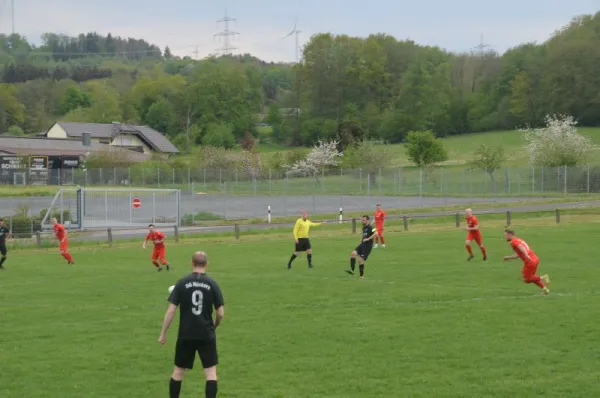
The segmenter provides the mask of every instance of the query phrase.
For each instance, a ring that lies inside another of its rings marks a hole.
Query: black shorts
[[[193,369],[196,353],[198,353],[204,369],[218,365],[218,355],[217,351],[216,340],[211,341],[201,340],[186,340],[178,339],[176,345],[174,365],[178,367],[186,369]]]
[[[7,251],[6,244],[3,240],[1,243],[0,241],[0,253],[2,256],[6,256],[7,255]]]
[[[357,253],[362,259],[366,261],[368,258],[370,254],[373,247],[373,244],[368,244],[362,243],[357,247],[355,249]]]
[[[311,245],[309,239],[307,238],[299,238],[297,244],[295,244],[295,252],[302,252],[311,249]]]

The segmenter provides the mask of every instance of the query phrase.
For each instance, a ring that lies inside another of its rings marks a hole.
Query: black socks
[[[177,381],[171,378],[170,380],[169,387],[170,398],[179,398],[181,389],[182,381]]]
[[[218,389],[217,380],[208,380],[206,381],[205,390],[206,398],[216,398]]]
[[[294,253],[294,255],[293,253],[288,263],[288,266],[291,266],[291,264],[295,259],[298,256]]]
[[[359,272],[361,277],[364,276],[364,264],[360,264],[359,267]]]
[[[312,266],[312,254],[307,254],[307,259],[309,267]]]
[[[356,258],[351,258],[350,261],[350,266],[352,271],[356,270],[355,269],[356,263]]]

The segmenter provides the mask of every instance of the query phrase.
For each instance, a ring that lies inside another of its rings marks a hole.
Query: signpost
[[[132,204],[133,208],[137,209],[141,207],[141,200],[139,198],[135,198],[132,200]]]

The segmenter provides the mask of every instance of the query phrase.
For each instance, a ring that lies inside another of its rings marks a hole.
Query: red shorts
[[[383,233],[383,226],[381,226],[377,225],[376,228],[377,233],[380,235],[384,234]]]
[[[61,252],[65,252],[68,251],[68,239],[64,239],[63,241],[60,241],[59,245],[59,249]]]
[[[479,245],[483,244],[482,243],[482,236],[480,232],[478,231],[469,231],[466,240],[473,241],[474,241]]]
[[[525,263],[523,266],[522,271],[522,275],[524,279],[529,279],[534,276],[536,275],[537,269],[539,265],[539,259],[536,259],[531,262]]]
[[[162,247],[154,247],[151,258],[152,260],[156,260],[159,259],[164,262],[165,261],[166,249],[163,245]]]

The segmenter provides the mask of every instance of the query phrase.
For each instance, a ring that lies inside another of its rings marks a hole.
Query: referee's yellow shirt
[[[302,238],[309,238],[309,231],[311,226],[320,226],[322,223],[315,223],[309,220],[304,220],[303,218],[299,218],[296,222],[293,231],[293,235],[295,240]]]

